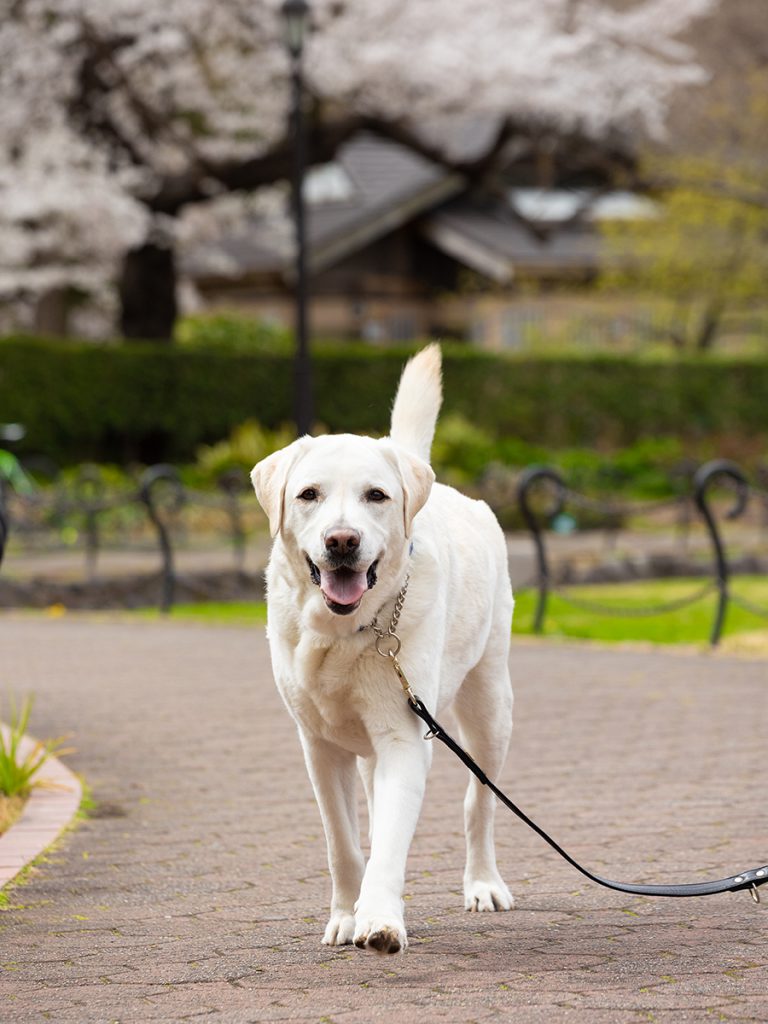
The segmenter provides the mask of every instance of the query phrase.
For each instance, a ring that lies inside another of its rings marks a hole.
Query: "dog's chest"
[[[350,657],[349,653],[334,647],[317,649],[308,644],[300,644],[276,676],[279,688],[293,715],[305,731],[349,750],[359,756],[369,756],[372,752],[369,723],[376,716],[377,678],[378,674],[373,658],[364,656]]]

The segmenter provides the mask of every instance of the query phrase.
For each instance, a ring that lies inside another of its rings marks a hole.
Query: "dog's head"
[[[377,601],[366,602],[366,595],[380,581],[390,584],[401,582],[414,517],[427,500],[435,476],[429,464],[385,438],[379,440],[353,435],[331,435],[314,438],[304,437],[258,463],[251,475],[257,497],[268,517],[272,536],[280,538],[290,562],[319,587],[318,600],[323,600],[327,616],[351,616],[363,607],[366,615],[373,615]]]

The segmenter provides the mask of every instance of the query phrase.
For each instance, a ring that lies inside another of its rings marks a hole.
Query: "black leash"
[[[383,629],[375,617],[368,628],[374,632],[376,650],[382,656],[388,658],[400,682],[411,709],[428,727],[427,740],[438,739],[456,755],[483,785],[487,786],[502,803],[535,832],[552,848],[579,872],[595,883],[614,890],[639,895],[665,897],[691,897],[749,890],[755,902],[760,903],[758,887],[768,882],[768,865],[748,870],[724,879],[707,882],[666,885],[639,884],[615,882],[594,874],[574,860],[566,851],[499,789],[470,756],[433,717],[413,691],[398,660],[401,642],[396,630],[403,607],[409,580],[407,575],[404,584],[397,596],[388,630]]]
[[[415,694],[406,692],[409,704],[413,711],[429,728],[426,739],[438,739],[448,747],[484,785],[488,786],[497,798],[579,872],[597,884],[618,891],[640,895],[664,897],[689,897],[750,890],[755,902],[760,903],[758,887],[768,882],[768,866],[748,870],[727,878],[708,882],[666,885],[636,884],[615,882],[594,874],[574,860],[565,850],[528,816],[493,783],[472,758],[442,727],[432,716]],[[395,656],[391,655],[395,669],[402,683],[405,678]]]

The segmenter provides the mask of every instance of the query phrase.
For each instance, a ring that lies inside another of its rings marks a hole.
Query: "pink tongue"
[[[347,605],[356,603],[368,589],[367,572],[352,572],[346,569],[334,571],[321,570],[321,590],[329,600],[341,605]]]

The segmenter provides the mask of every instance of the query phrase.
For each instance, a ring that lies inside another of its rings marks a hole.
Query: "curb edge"
[[[82,798],[82,786],[80,781],[59,759],[52,757],[44,764],[36,778],[36,782],[44,784],[34,786],[20,817],[0,838],[0,890],[4,887],[50,846],[71,823],[79,810]],[[20,754],[25,755],[34,748],[36,741],[28,736],[24,736],[20,744]]]

